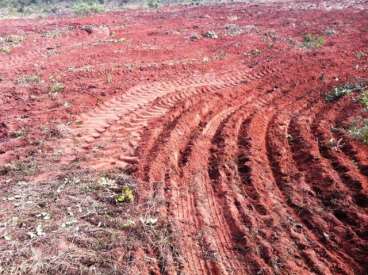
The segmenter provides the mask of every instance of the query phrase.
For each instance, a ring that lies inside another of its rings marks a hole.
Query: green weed
[[[63,91],[65,87],[63,83],[57,82],[56,82],[52,84],[49,89],[50,93],[55,94],[56,94]]]
[[[360,83],[354,83],[356,84],[348,83],[343,85],[333,88],[327,95],[326,94],[325,100],[329,102],[335,101],[342,97],[350,94],[354,92],[358,92],[362,91],[365,87]]]
[[[321,36],[310,34],[306,34],[303,39],[303,46],[306,48],[319,48],[323,46],[325,42],[325,40],[323,36]]]
[[[353,122],[348,132],[354,138],[359,140],[368,145],[368,119],[363,119],[365,120],[357,121]]]
[[[124,186],[122,190],[122,193],[116,197],[116,202],[121,203],[125,202],[130,203],[134,201],[134,193],[132,188],[128,186]]]
[[[368,109],[368,90],[365,90],[365,91],[361,93],[359,100],[360,102],[364,107],[364,108]]]

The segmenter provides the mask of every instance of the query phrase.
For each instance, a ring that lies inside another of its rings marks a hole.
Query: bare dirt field
[[[368,146],[352,134],[351,125],[368,117],[367,109],[362,104],[361,95],[368,86],[368,4],[363,1],[266,1],[262,3],[249,3],[191,7],[164,7],[154,11],[140,10],[106,13],[84,17],[52,17],[41,19],[2,19],[0,25],[0,274],[368,274]]]

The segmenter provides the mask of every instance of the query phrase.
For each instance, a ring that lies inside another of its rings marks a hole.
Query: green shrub
[[[149,8],[156,9],[160,6],[160,0],[148,0],[147,4]]]
[[[76,13],[78,15],[86,15],[103,12],[105,9],[103,5],[96,2],[87,2],[82,1],[75,3],[72,8],[75,14]]]

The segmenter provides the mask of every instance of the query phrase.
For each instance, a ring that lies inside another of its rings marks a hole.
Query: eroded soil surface
[[[156,11],[134,11],[96,15],[91,17],[6,20],[0,22],[0,110],[0,160],[1,170],[0,251],[4,274],[28,272],[48,272],[115,274],[137,273],[205,274],[368,274],[368,147],[344,131],[357,116],[368,117],[353,95],[327,102],[324,97],[335,86],[368,79],[368,5],[361,1],[311,1],[294,3],[274,2],[160,9]],[[98,178],[103,172],[131,174],[128,181],[134,181],[135,208],[109,201],[115,194],[88,188],[69,190],[92,180],[83,178],[87,170]],[[57,257],[71,251],[79,255],[56,261]],[[306,35],[321,38],[315,43],[306,40]],[[14,252],[20,245],[25,249],[23,254]],[[9,257],[19,266],[13,267]],[[87,212],[95,204],[94,212]],[[140,209],[145,204],[150,210]],[[68,224],[70,216],[76,217]]]

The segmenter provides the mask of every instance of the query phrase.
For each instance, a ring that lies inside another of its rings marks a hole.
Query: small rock
[[[50,218],[50,214],[46,212],[41,212],[41,213],[36,215],[36,217],[37,217],[41,218],[45,220],[49,220]]]
[[[143,224],[152,226],[156,224],[158,222],[158,218],[152,217],[145,218],[141,217],[140,220]]]
[[[329,234],[328,234],[324,232],[323,233],[324,238],[328,241],[330,239]]]
[[[199,35],[197,33],[193,33],[190,37],[191,42],[192,41],[196,41],[200,39]]]
[[[78,222],[75,220],[71,220],[69,221],[68,221],[62,224],[61,226],[64,228],[70,227],[71,226],[75,224],[76,223]]]
[[[36,232],[37,236],[41,236],[45,235],[45,231],[44,233],[43,228],[41,224],[38,224],[36,228]]]
[[[89,35],[90,34],[93,32],[93,27],[89,25],[84,25],[86,26],[82,26],[81,29],[82,30],[86,31]]]
[[[6,241],[11,241],[12,239],[11,235],[10,235],[6,233],[5,233],[3,237]]]
[[[27,234],[26,232],[27,236],[31,237],[29,238],[32,239],[36,237],[36,234],[32,232],[27,232]]]

